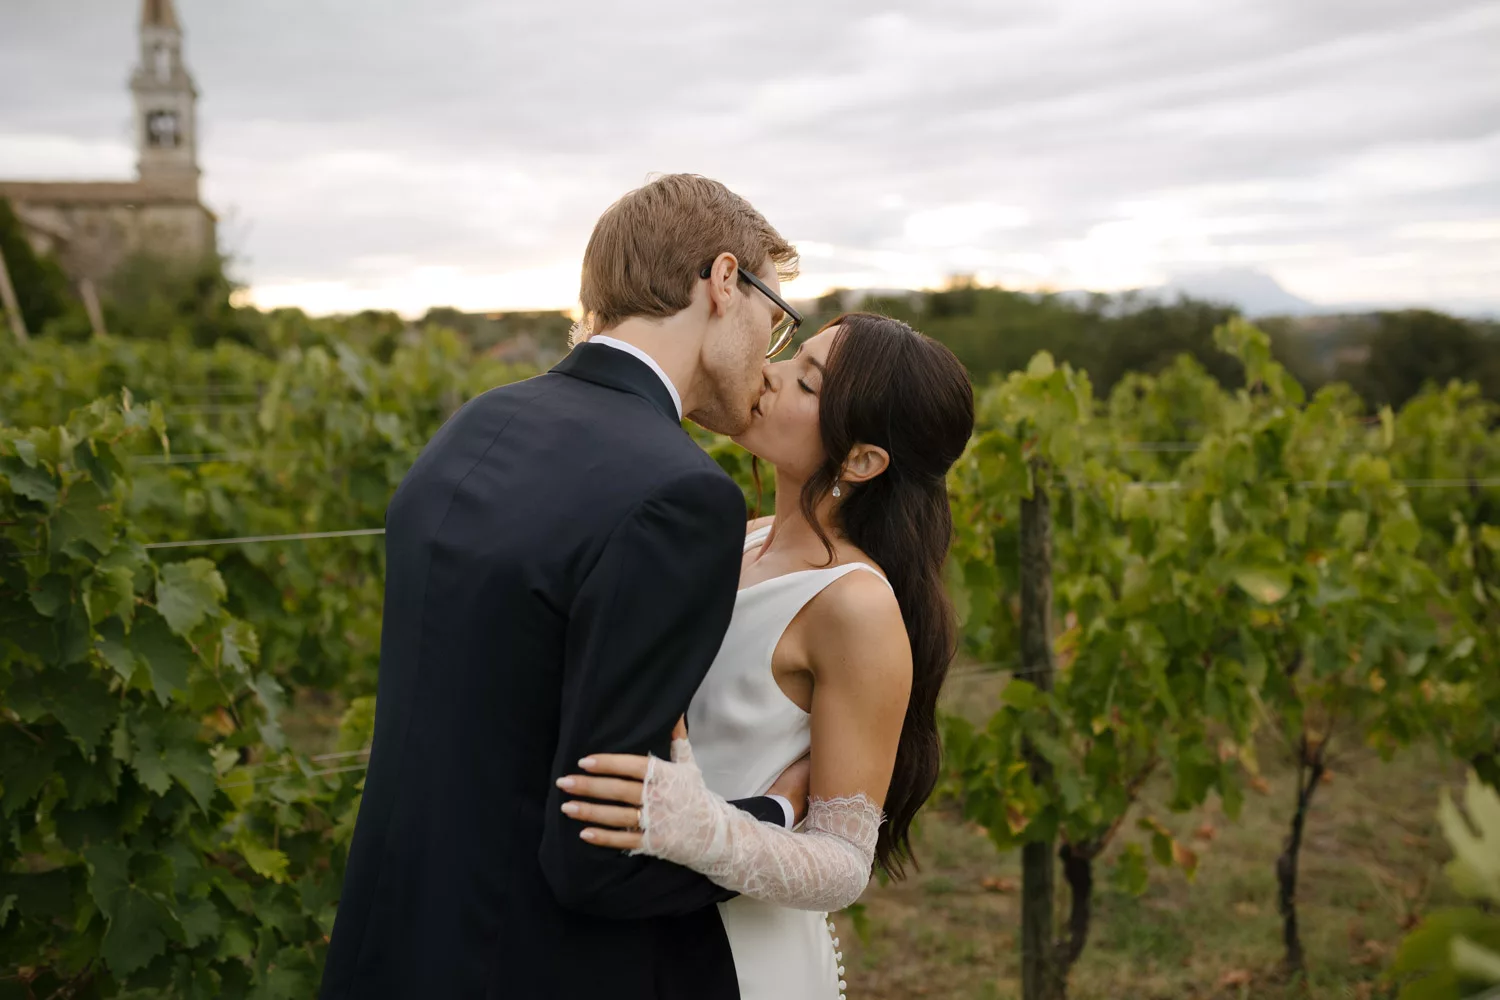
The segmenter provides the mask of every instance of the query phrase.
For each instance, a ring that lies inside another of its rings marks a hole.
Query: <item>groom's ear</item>
[[[738,261],[732,253],[723,252],[710,264],[705,266],[699,275],[700,279],[707,279],[710,315],[726,315],[737,285],[738,277]]]
[[[841,478],[846,482],[855,483],[865,482],[883,473],[889,467],[890,457],[886,450],[878,446],[867,444],[857,444],[851,450],[843,466]]]

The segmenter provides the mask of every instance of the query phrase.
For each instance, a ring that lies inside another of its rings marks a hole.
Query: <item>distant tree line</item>
[[[958,279],[943,290],[865,298],[856,307],[900,318],[953,348],[978,385],[1021,368],[1041,349],[1087,373],[1099,394],[1107,393],[1127,372],[1158,372],[1183,353],[1193,356],[1213,378],[1233,387],[1243,379],[1237,362],[1214,347],[1212,331],[1237,312],[1233,306],[1183,297],[1169,303],[1136,294],[1079,296],[1017,292]],[[110,334],[209,345],[226,339],[269,353],[333,335],[387,361],[402,341],[433,325],[456,331],[479,353],[544,370],[566,353],[571,317],[559,311],[469,313],[446,307],[433,308],[416,324],[389,312],[369,311],[311,322],[297,310],[260,311],[234,304],[235,286],[221,257],[184,265],[144,255],[128,261],[100,291]],[[1401,405],[1428,384],[1461,378],[1478,383],[1489,398],[1500,399],[1500,323],[1471,320],[1425,310],[1262,320],[1278,360],[1309,389],[1336,381],[1348,383],[1370,403]],[[34,254],[11,207],[0,198],[0,241],[28,327],[35,333],[64,340],[87,340],[92,331],[78,295],[57,263]],[[855,303],[856,294],[836,289],[816,301],[806,317],[804,337]]]
[[[1238,363],[1214,346],[1213,330],[1239,311],[1231,305],[1186,298],[1165,302],[1136,294],[1079,296],[1017,292],[961,280],[940,291],[863,299],[856,308],[894,315],[948,345],[965,364],[977,385],[1021,368],[1041,349],[1087,373],[1099,394],[1107,393],[1127,372],[1159,372],[1181,354],[1191,355],[1218,381],[1231,386],[1243,383]],[[1500,323],[1463,319],[1426,309],[1339,316],[1287,317],[1259,321],[1271,337],[1274,355],[1310,390],[1335,381],[1348,383],[1371,404],[1403,404],[1428,383],[1444,384],[1455,377],[1478,383],[1489,398],[1500,399]],[[849,292],[834,291],[818,300],[804,328],[810,332],[852,304]]]

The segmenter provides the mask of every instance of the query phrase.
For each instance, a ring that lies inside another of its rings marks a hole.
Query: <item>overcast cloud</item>
[[[1490,0],[1048,0],[928,0],[898,8],[844,0],[731,6],[674,0],[516,3],[512,0],[178,0],[200,104],[205,193],[256,302],[326,311],[378,306],[416,314],[437,303],[473,309],[570,306],[576,300],[578,261],[594,219],[613,199],[657,171],[691,170],[717,177],[747,196],[804,252],[804,275],[787,293],[802,298],[832,287],[925,286],[963,272],[1015,286],[1111,290],[1160,283],[1182,272],[1255,267],[1314,302],[1419,303],[1467,311],[1500,310],[1500,4]],[[127,77],[136,55],[137,0],[3,0],[0,4],[0,177],[125,178],[133,171]]]

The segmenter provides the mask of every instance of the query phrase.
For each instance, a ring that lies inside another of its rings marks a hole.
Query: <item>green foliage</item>
[[[1095,407],[1087,378],[1044,354],[981,398],[977,436],[950,482],[960,534],[950,564],[968,649],[977,658],[1004,666],[1015,662],[1017,643],[1015,592],[1016,513],[1021,498],[1038,488],[1055,495],[1054,575],[1056,606],[1064,627],[1055,644],[1059,667],[1054,692],[1045,694],[1018,673],[1003,690],[997,711],[983,728],[948,719],[945,745],[950,768],[967,814],[982,824],[1002,849],[1057,836],[1085,857],[1095,857],[1122,826],[1145,779],[1163,767],[1176,779],[1172,808],[1189,809],[1215,790],[1233,802],[1239,795],[1236,741],[1245,738],[1250,722],[1242,640],[1231,621],[1253,598],[1225,587],[1233,569],[1216,579],[1199,571],[1211,539],[1184,529],[1197,508],[1179,492],[1137,484],[1107,460],[1118,453],[1120,424],[1092,419]],[[1139,375],[1116,396],[1115,411],[1156,414],[1154,378]],[[1197,860],[1148,816],[1159,861],[1192,870]],[[1052,764],[1052,784],[1038,788],[1022,757],[1027,740]],[[1123,884],[1143,887],[1144,858],[1127,851]],[[1174,385],[1193,372],[1202,370],[1177,368]]]
[[[117,339],[79,346],[38,340],[0,360],[0,417],[24,425],[53,423],[88,398],[128,389],[134,398],[158,405],[170,436],[172,455],[126,453],[134,485],[127,507],[134,524],[154,542],[380,528],[390,496],[423,445],[467,398],[529,372],[492,362],[476,364],[455,335],[434,329],[414,343],[400,343],[385,365],[324,333],[308,347],[294,346],[274,360],[239,345],[222,342],[209,349]],[[340,688],[350,696],[374,690],[384,554],[378,537],[186,550],[215,560],[232,613],[252,623],[260,637],[262,662],[283,685]]]
[[[858,308],[898,317],[947,345],[966,366],[977,385],[1026,367],[1036,353],[1045,352],[1087,374],[1093,383],[1106,392],[1130,372],[1153,372],[1173,364],[1179,354],[1189,354],[1221,380],[1232,383],[1240,377],[1232,360],[1214,348],[1212,332],[1234,313],[1230,308],[1186,299],[1164,304],[1129,295],[1114,297],[1099,295],[1081,301],[1056,295],[1025,293],[978,285],[961,278],[942,290],[905,297],[864,301]],[[808,323],[811,329],[842,311],[836,295],[820,300]]]
[[[274,997],[311,995],[340,877],[358,786],[351,778],[322,776],[307,762],[271,749],[281,743],[272,708],[280,687],[259,665],[255,631],[225,607],[225,580],[208,559],[154,562],[128,512],[133,487],[126,455],[165,443],[166,420],[159,404],[135,405],[127,392],[119,402],[96,401],[61,427],[0,428],[0,767],[0,931],[0,968],[33,995]]]
[[[1487,397],[1494,398],[1500,393],[1500,343],[1494,335],[1486,335],[1477,324],[1423,309],[1377,314],[1377,327],[1366,343],[1370,354],[1362,369],[1349,373],[1352,386],[1374,404],[1400,405],[1416,396],[1428,384],[1442,385],[1454,379],[1476,382]]]
[[[1348,389],[1329,386],[1308,402],[1299,383],[1273,359],[1266,335],[1235,319],[1214,333],[1246,383],[1231,392],[1191,360],[1121,380],[1098,419],[1085,376],[1043,354],[980,397],[976,437],[949,482],[959,532],[948,567],[968,654],[986,664],[1014,671],[1018,655],[1017,517],[1021,499],[1040,489],[1053,496],[1057,674],[1049,694],[1015,671],[986,722],[944,721],[948,790],[1002,849],[1058,838],[1074,858],[1094,859],[1128,822],[1141,786],[1155,773],[1170,779],[1169,810],[1190,811],[1216,795],[1232,818],[1259,777],[1254,735],[1269,724],[1320,774],[1331,738],[1354,738],[1387,754],[1419,740],[1494,761],[1496,722],[1497,686],[1478,651],[1496,636],[1488,550],[1482,538],[1500,546],[1500,533],[1480,523],[1482,497],[1463,511],[1416,508],[1396,469],[1417,470],[1422,461],[1480,463],[1498,455],[1471,389],[1418,398],[1400,417],[1386,410],[1370,419]],[[1153,859],[1193,875],[1199,859],[1151,815],[1134,821],[1149,834]],[[1146,853],[1127,845],[1113,874],[1116,885],[1137,892],[1146,887]],[[1039,785],[1023,754],[1029,743],[1051,764],[1051,777]],[[1144,441],[1193,440],[1191,452],[1132,451]],[[1403,426],[1418,438],[1397,446]],[[1313,791],[1299,787],[1299,813]],[[1460,582],[1470,596],[1454,602]]]
[[[101,291],[107,327],[112,335],[141,339],[159,339],[207,347],[226,340],[257,348],[267,347],[263,316],[255,311],[235,308],[230,299],[237,288],[225,272],[226,261],[217,256],[183,261],[141,253],[127,257],[111,275]]]
[[[48,324],[81,317],[82,306],[73,293],[66,276],[55,261],[34,253],[8,199],[0,198],[0,246],[18,301],[19,307],[28,330],[33,334],[43,331]],[[12,336],[0,314],[0,341],[9,349]]]
[[[1183,297],[1163,302],[1139,294],[1068,296],[1016,292],[957,278],[942,290],[866,300],[858,308],[892,315],[943,342],[954,351],[980,386],[1026,366],[1034,355],[1043,351],[1087,374],[1096,388],[1107,394],[1134,375],[1156,375],[1188,356],[1222,386],[1237,387],[1244,377],[1234,357],[1217,349],[1213,333],[1237,313],[1233,306]],[[1487,398],[1500,398],[1500,325],[1425,311],[1273,319],[1266,322],[1275,358],[1310,391],[1335,381],[1348,383],[1371,405],[1402,405],[1428,385],[1461,379],[1477,383]],[[833,293],[818,300],[807,313],[809,331],[842,312],[842,294]]]
[[[1411,979],[1401,990],[1400,1000],[1453,1000],[1482,994],[1500,984],[1500,915],[1493,909],[1500,904],[1500,794],[1471,776],[1465,794],[1466,818],[1459,813],[1445,788],[1439,812],[1440,823],[1455,856],[1446,871],[1456,891],[1484,907],[1450,908],[1430,913],[1403,943],[1390,972],[1394,977]]]

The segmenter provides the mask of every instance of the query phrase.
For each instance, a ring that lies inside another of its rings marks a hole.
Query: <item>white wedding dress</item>
[[[870,565],[855,563],[782,575],[741,589],[724,643],[687,711],[692,754],[709,790],[729,800],[763,795],[788,766],[808,752],[810,744],[809,716],[786,696],[773,677],[772,655],[786,628],[806,604],[838,578],[860,569],[879,575]],[[843,995],[842,952],[828,913],[793,908],[742,896],[718,905],[736,966],[742,1000],[839,1000]],[[762,544],[770,531],[768,526],[748,535],[745,549]]]

